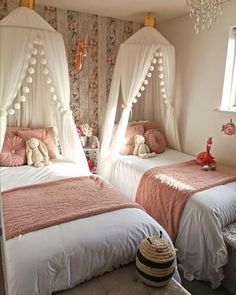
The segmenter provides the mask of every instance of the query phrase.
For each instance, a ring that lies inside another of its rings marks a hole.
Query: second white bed
[[[212,283],[213,288],[218,287],[223,277],[222,266],[226,264],[228,259],[226,246],[221,233],[221,229],[230,223],[236,220],[236,182],[232,182],[227,184],[218,186],[201,192],[195,193],[186,203],[180,222],[179,233],[175,245],[178,249],[178,257],[184,267],[185,275],[188,279],[195,279],[207,280]],[[142,159],[135,156],[120,156],[114,165],[112,172],[112,176],[111,183],[123,193],[134,200],[139,183],[142,176],[148,169],[169,164],[182,162],[195,159],[191,156],[168,148],[165,152],[152,159]]]

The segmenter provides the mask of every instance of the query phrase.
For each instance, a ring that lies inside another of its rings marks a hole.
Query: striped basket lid
[[[175,263],[176,251],[172,244],[166,239],[162,237],[162,232],[160,232],[160,237],[154,236],[149,237],[144,239],[140,244],[140,246],[137,252],[136,261],[136,267],[139,275],[143,282],[149,285],[159,287],[166,285],[172,277],[175,270]]]
[[[154,261],[152,262],[165,263],[171,261],[175,258],[176,254],[176,250],[168,240],[161,237],[153,236],[152,236],[143,240],[140,245],[140,252],[146,257],[148,257],[148,259]]]

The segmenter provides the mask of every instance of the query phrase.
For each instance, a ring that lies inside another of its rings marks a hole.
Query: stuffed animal
[[[212,156],[210,152],[212,143],[212,137],[208,138],[206,146],[206,151],[204,152],[199,153],[196,160],[198,164],[202,166],[203,168],[203,170],[208,171],[209,169],[211,170],[215,170],[216,168],[216,163],[213,156]]]
[[[51,164],[49,160],[48,152],[47,148],[43,142],[36,138],[30,138],[30,139],[26,141],[26,148],[27,164],[31,166],[32,165],[36,167],[43,167],[43,166]]]
[[[145,144],[145,139],[143,135],[136,135],[134,138],[135,145],[133,153],[133,155],[135,155],[145,159],[150,158],[152,158],[156,156],[156,153],[150,153],[150,149],[149,149],[148,145]]]

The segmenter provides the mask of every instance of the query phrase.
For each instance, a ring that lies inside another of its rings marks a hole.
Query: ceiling
[[[74,10],[87,13],[94,14],[111,17],[138,22],[143,22],[144,16],[148,13],[156,17],[158,23],[182,16],[187,14],[186,0],[36,0],[36,4],[46,5],[65,9]]]

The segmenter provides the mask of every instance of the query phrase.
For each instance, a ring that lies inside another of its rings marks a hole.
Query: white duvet
[[[179,233],[175,245],[178,249],[178,257],[184,268],[186,278],[193,279],[193,278],[210,281],[213,288],[218,287],[223,277],[222,266],[227,263],[227,250],[221,233],[221,229],[230,223],[236,220],[236,182],[232,182],[227,184],[218,186],[201,192],[195,193],[186,203],[180,222]],[[112,182],[119,190],[134,200],[139,182],[142,176],[148,169],[164,165],[192,160],[194,157],[169,149],[167,149],[163,154],[159,154],[156,158],[148,159],[143,159],[133,156],[123,156],[118,159],[113,167]],[[210,171],[205,173],[211,173]]]
[[[5,241],[4,242],[5,261],[8,295],[48,295],[56,291],[70,288],[86,280],[134,260],[139,243],[144,237],[152,235],[158,235],[161,229],[166,237],[168,237],[165,231],[149,216],[143,210],[132,208],[128,208],[94,216],[54,226],[33,232]],[[77,165],[63,160],[56,160],[52,165],[45,168],[37,168],[25,166],[13,168],[1,168],[1,187],[2,191],[15,187],[34,183],[38,183],[62,178],[83,175],[83,169]]]

